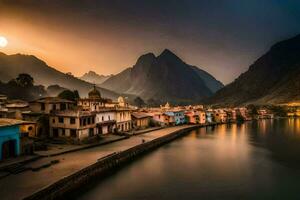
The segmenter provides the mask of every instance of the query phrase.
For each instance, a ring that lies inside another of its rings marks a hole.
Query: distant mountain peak
[[[86,73],[84,74],[91,74],[96,75],[97,73],[93,71],[89,70],[91,71],[89,71]]]
[[[151,62],[156,59],[156,56],[152,53],[149,53],[145,54],[139,57],[136,64],[141,63],[147,62]]]
[[[2,52],[0,52],[0,56],[6,56],[6,54]]]
[[[91,70],[89,71],[82,76],[82,77],[87,76],[95,76],[106,77],[104,75],[100,75],[98,74],[94,71]]]
[[[163,52],[158,56],[161,57],[170,57],[168,58],[173,57],[181,60],[177,55],[170,50],[168,49],[164,49]]]
[[[200,101],[204,98],[209,96],[223,85],[216,80],[210,75],[199,70],[195,70],[183,61],[171,51],[169,49],[165,49],[157,58],[153,53],[148,53],[140,56],[135,65],[127,70],[125,70],[104,82],[101,86],[118,92],[139,96],[145,100],[150,99],[154,99],[160,101],[169,101],[175,103],[195,103]]]
[[[163,50],[161,54],[171,54],[175,55],[172,51],[166,48],[166,49]]]
[[[79,78],[85,81],[95,84],[100,84],[107,80],[109,78],[113,76],[114,75],[100,75],[98,74],[94,71],[91,70],[89,71],[82,76],[80,77]]]
[[[166,49],[157,57],[159,62],[168,63],[168,67],[169,66],[174,68],[186,65],[186,63],[179,57],[174,53],[168,49]]]

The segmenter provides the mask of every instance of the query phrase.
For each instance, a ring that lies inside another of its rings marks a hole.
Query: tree
[[[250,104],[246,106],[247,108],[250,112],[250,113],[252,116],[253,117],[257,115],[258,115],[257,106],[254,105],[254,104]]]
[[[17,87],[18,85],[18,84],[15,79],[11,79],[11,80],[7,82],[7,85],[13,87]]]
[[[237,123],[243,123],[245,121],[244,117],[239,114],[236,116],[236,119]]]
[[[31,101],[42,97],[47,95],[47,93],[45,90],[44,86],[40,85],[33,85],[33,79],[30,75],[26,74],[21,74],[15,79],[13,79],[6,83],[1,84],[0,91],[0,93],[7,95],[10,99],[19,99],[27,101]]]
[[[145,103],[143,99],[139,97],[136,97],[134,100],[134,104],[139,107],[141,107],[145,105]]]
[[[24,74],[19,74],[17,78],[16,79],[17,84],[21,87],[26,88],[32,87],[34,84],[34,80],[29,74],[23,73]]]
[[[79,94],[77,90],[73,91],[69,90],[65,90],[63,91],[60,93],[59,93],[58,97],[63,98],[61,99],[66,99],[72,101],[76,101],[79,97],[80,99]]]
[[[279,106],[271,105],[267,107],[269,108],[268,109],[272,111],[275,116],[284,117],[288,116],[287,115],[287,111],[285,107]]]
[[[32,92],[33,93],[36,95],[39,95],[37,96],[42,97],[47,96],[47,93],[44,86],[42,85],[36,85],[31,88],[30,89]]]
[[[74,90],[73,92],[75,96],[76,99],[79,99],[80,97],[78,90]]]

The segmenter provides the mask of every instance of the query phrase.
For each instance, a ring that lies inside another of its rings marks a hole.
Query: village
[[[95,86],[88,94],[88,98],[80,98],[76,102],[56,97],[47,97],[29,102],[18,100],[11,100],[1,94],[0,99],[0,159],[2,162],[6,160],[11,160],[19,156],[33,155],[37,151],[41,152],[49,150],[50,144],[55,144],[57,149],[61,145],[69,144],[67,145],[79,146],[83,144],[94,144],[112,135],[129,137],[133,135],[172,126],[177,126],[185,124],[201,124],[199,125],[230,123],[246,121],[255,118],[260,119],[273,118],[274,114],[266,109],[257,110],[257,115],[254,116],[249,108],[244,107],[234,108],[222,108],[214,109],[201,105],[172,107],[169,103],[156,108],[139,108],[135,106],[129,105],[124,97],[119,97],[116,102],[110,99],[103,98]],[[295,113],[290,113],[290,116],[300,116],[300,110],[296,110]]]

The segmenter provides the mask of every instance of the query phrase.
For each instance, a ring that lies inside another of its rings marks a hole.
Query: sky
[[[42,59],[49,65],[63,72],[70,72],[77,77],[91,70],[104,75],[119,73],[126,68],[134,65],[140,55],[150,52],[158,55],[166,48],[171,50],[187,63],[205,70],[226,84],[232,81],[248,69],[249,65],[266,52],[272,44],[296,35],[300,33],[300,1],[296,0],[146,0],[80,0],[0,0],[0,36],[7,37],[8,45],[4,48],[0,48],[1,52],[8,54],[20,53],[25,54],[32,54]]]

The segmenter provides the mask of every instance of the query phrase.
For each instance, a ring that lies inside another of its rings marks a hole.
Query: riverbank
[[[99,178],[115,168],[119,167],[133,159],[146,153],[162,145],[171,141],[188,133],[189,131],[202,126],[200,125],[194,125],[180,129],[163,136],[141,144],[137,145],[126,150],[125,151],[115,152],[105,157],[100,159],[95,163],[69,176],[64,178],[33,194],[27,197],[26,199],[52,199],[63,198],[67,194],[78,189],[82,186],[88,182]]]
[[[159,148],[152,152],[144,155],[107,175],[105,179],[92,181],[72,196],[79,200],[92,200],[103,199],[107,200],[154,199],[174,200],[187,199],[208,199],[212,200],[253,199],[299,199],[298,186],[300,182],[299,148],[300,142],[299,138],[300,132],[300,119],[268,119],[246,122],[242,124],[222,125],[211,128],[202,128],[191,131],[185,136]]]
[[[22,199],[30,196],[38,191],[49,187],[59,181],[73,175],[73,174],[90,166],[98,162],[98,160],[114,153],[115,152],[122,152],[136,146],[141,145],[142,141],[150,142],[151,141],[181,130],[199,127],[196,125],[183,125],[181,126],[169,127],[144,134],[133,136],[127,139],[97,147],[86,149],[80,151],[49,157],[44,157],[36,161],[26,164],[24,167],[28,169],[41,169],[34,171],[30,170],[24,171],[21,173],[10,175],[1,179],[0,180],[0,189],[1,187],[0,196],[6,199]],[[49,166],[47,165],[54,162],[54,161],[58,161],[58,163]],[[46,166],[48,167],[43,168],[40,166]]]

